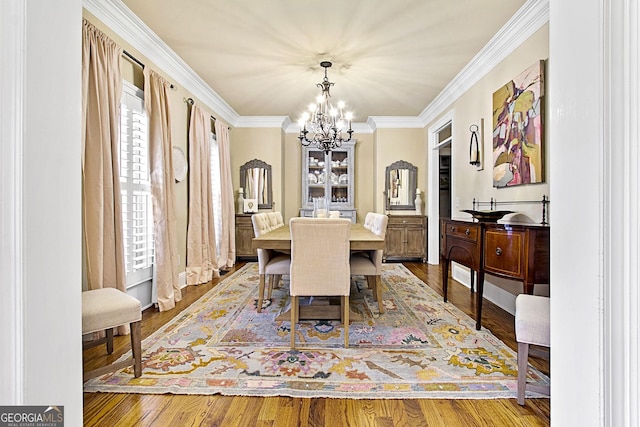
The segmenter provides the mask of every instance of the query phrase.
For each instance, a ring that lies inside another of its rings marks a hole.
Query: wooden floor
[[[524,407],[518,405],[515,399],[475,400],[412,399],[404,400],[367,400],[310,398],[205,396],[84,393],[84,426],[256,426],[447,426],[548,426],[550,422],[550,400],[546,398],[527,399]],[[216,282],[183,289],[183,299],[173,311],[160,313],[154,307],[143,311],[142,334],[144,339],[214,286]],[[483,325],[515,351],[514,317],[485,300],[483,307]],[[90,369],[111,362],[129,349],[129,337],[115,337],[114,352],[111,356],[104,355],[104,345],[84,351],[84,367]],[[449,287],[449,301],[470,316],[475,317],[475,299],[467,288],[452,280]],[[441,274],[439,266],[417,263],[404,263],[413,273],[441,294]],[[530,363],[544,373],[549,374],[548,360],[530,358]],[[238,263],[235,268],[240,268],[244,263]]]

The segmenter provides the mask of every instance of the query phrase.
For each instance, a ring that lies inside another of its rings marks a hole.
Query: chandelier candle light
[[[303,146],[314,145],[327,153],[333,149],[341,147],[342,143],[350,141],[353,133],[351,126],[352,120],[352,113],[343,113],[345,105],[343,101],[339,101],[337,109],[333,107],[330,101],[330,87],[335,84],[329,81],[327,75],[327,69],[333,65],[328,61],[324,61],[319,64],[325,69],[325,75],[323,81],[317,85],[323,92],[318,96],[315,103],[310,104],[308,112],[303,113],[301,120],[298,122],[301,128],[299,138]],[[343,138],[343,132],[348,133],[348,138]]]

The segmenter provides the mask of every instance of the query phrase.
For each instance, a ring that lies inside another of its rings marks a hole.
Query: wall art
[[[506,187],[544,182],[544,140],[543,117],[544,83],[544,61],[540,60],[493,93],[493,187]]]

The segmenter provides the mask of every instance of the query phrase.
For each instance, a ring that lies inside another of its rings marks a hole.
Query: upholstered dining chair
[[[344,329],[344,346],[348,348],[349,340],[349,314],[350,270],[349,266],[350,236],[351,221],[347,219],[309,218],[300,217],[290,219],[291,245],[290,288],[291,302],[291,349],[295,348],[295,328],[299,318],[299,296],[341,296],[341,318]]]
[[[260,279],[259,284],[259,292],[257,306],[257,311],[261,312],[264,297],[265,283],[268,277],[268,293],[267,298],[271,298],[272,289],[277,286],[283,275],[288,275],[290,269],[291,257],[287,254],[282,253],[265,249],[257,249]],[[255,237],[265,234],[273,229],[268,213],[257,213],[252,216],[252,221]]]
[[[284,226],[283,218],[281,212],[277,211],[273,211],[275,212],[267,212],[266,214],[269,222],[269,226],[272,230],[279,227]]]
[[[372,288],[374,299],[378,301],[379,314],[384,313],[384,306],[382,298],[381,274],[383,255],[383,250],[372,250],[370,251],[364,251],[354,252],[350,258],[350,263],[351,275],[361,275],[366,277],[369,288]],[[364,227],[368,229],[373,233],[384,238],[386,234],[388,219],[387,215],[372,212],[368,212],[365,218]]]

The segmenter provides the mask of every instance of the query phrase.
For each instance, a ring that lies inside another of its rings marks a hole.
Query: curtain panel
[[[154,267],[154,277],[157,293],[157,300],[160,311],[165,311],[174,308],[176,303],[182,299],[178,278],[177,221],[175,207],[173,165],[172,161],[171,124],[171,118],[168,99],[170,84],[155,72],[145,66],[144,71],[144,88],[145,108],[148,114],[148,124],[151,188],[153,204],[155,258]]]
[[[218,265],[220,268],[234,266],[236,257],[235,242],[235,212],[230,155],[230,145],[228,125],[220,120],[216,120],[214,126],[217,139],[220,158],[221,200],[222,198],[222,231],[220,253],[218,260]]]
[[[118,149],[119,139],[119,106],[122,90],[122,79],[120,69],[122,49],[87,21],[83,19],[82,62],[82,109],[83,125],[82,158],[83,218],[83,230],[86,259],[86,275],[88,289],[111,287],[126,291],[123,233],[120,190]]]
[[[213,278],[220,277],[216,255],[216,240],[213,213],[213,203],[211,177],[211,171],[210,136],[211,132],[210,115],[198,105],[194,104],[191,108],[189,131],[188,153],[189,161],[189,209],[187,233],[187,255],[186,278],[188,285],[195,285],[208,282]]]

